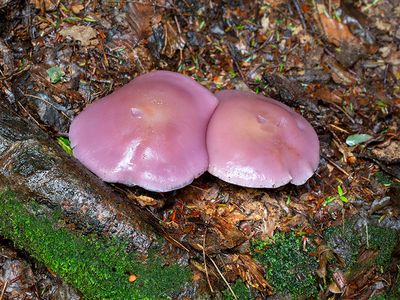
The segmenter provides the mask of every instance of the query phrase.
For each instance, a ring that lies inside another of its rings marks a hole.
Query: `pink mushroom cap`
[[[116,182],[128,185],[138,185],[148,190],[162,192],[174,190],[189,184],[208,169],[208,156],[206,146],[206,132],[208,122],[217,105],[218,101],[214,95],[191,78],[177,73],[166,71],[155,71],[136,78],[111,94],[94,102],[81,112],[73,121],[71,125],[69,135],[74,156],[91,171],[107,182]]]
[[[227,182],[247,187],[262,188],[275,188],[286,184],[290,182],[296,185],[304,184],[313,174],[319,164],[319,142],[316,132],[306,119],[285,105],[275,100],[249,92],[226,90],[215,94],[220,102],[209,123],[207,134],[207,146],[210,162],[208,171],[215,176]]]

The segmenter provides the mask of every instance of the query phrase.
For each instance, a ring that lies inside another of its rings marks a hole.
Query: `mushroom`
[[[155,71],[136,78],[126,85],[107,96],[94,102],[81,112],[73,121],[71,125],[69,135],[74,155],[86,167],[105,181],[122,183],[128,185],[137,185],[151,191],[165,192],[177,189],[190,183],[208,169],[208,156],[206,146],[206,131],[208,122],[217,105],[218,101],[214,95],[191,78],[177,73],[166,71]]]
[[[207,148],[210,162],[208,171],[215,176],[227,182],[247,187],[262,188],[275,188],[286,184],[290,182],[296,185],[304,184],[313,174],[319,164],[319,143],[317,135],[312,126],[300,115],[285,105],[275,100],[249,92],[226,90],[215,94],[220,102],[209,123],[207,133]]]

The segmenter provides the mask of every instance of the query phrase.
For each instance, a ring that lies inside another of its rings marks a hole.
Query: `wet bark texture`
[[[133,205],[128,203],[116,195],[98,179],[65,153],[43,132],[33,124],[29,123],[1,104],[0,98],[0,185],[14,189],[51,207],[60,208],[69,221],[73,222],[84,231],[94,231],[106,235],[111,235],[126,238],[131,249],[145,252],[155,240],[155,234],[146,223],[142,221],[146,215]]]

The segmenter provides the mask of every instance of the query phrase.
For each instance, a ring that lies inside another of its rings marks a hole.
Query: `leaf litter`
[[[138,75],[154,69],[164,69],[177,71],[192,77],[212,91],[228,88],[251,90],[273,97],[292,107],[310,121],[318,133],[321,144],[321,162],[317,172],[303,187],[288,186],[275,190],[248,189],[230,185],[205,174],[188,187],[173,193],[155,194],[136,188],[113,186],[116,191],[151,213],[165,236],[180,248],[190,249],[194,267],[203,280],[208,276],[212,287],[225,288],[218,270],[231,285],[239,277],[257,298],[274,292],[274,288],[265,278],[266,268],[252,258],[250,242],[255,239],[267,240],[280,232],[293,233],[303,240],[305,249],[310,242],[318,248],[319,267],[314,271],[321,281],[318,288],[320,298],[355,296],[361,299],[390,290],[397,277],[395,268],[383,275],[372,261],[375,254],[366,249],[354,254],[365,267],[352,274],[346,273],[341,252],[327,244],[323,237],[327,228],[342,228],[347,220],[363,217],[364,222],[394,228],[398,222],[400,208],[395,204],[400,180],[399,165],[400,55],[398,27],[400,14],[393,1],[307,1],[202,1],[130,1],[78,2],[64,1],[57,3],[39,0],[32,2],[35,8],[29,11],[30,23],[9,16],[0,36],[0,88],[8,102],[22,115],[39,124],[56,137],[67,132],[69,119],[95,99],[106,95]],[[53,67],[63,71],[52,80],[48,76]],[[380,178],[382,171],[392,184],[383,184]],[[384,206],[376,202],[388,198]],[[52,109],[43,110],[50,102]]]

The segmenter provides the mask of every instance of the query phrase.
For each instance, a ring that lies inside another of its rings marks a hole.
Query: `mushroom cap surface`
[[[249,92],[226,90],[215,94],[220,102],[209,123],[207,134],[207,146],[210,162],[208,171],[215,176],[227,182],[247,187],[262,188],[275,188],[286,184],[290,182],[296,185],[304,184],[313,174],[319,164],[319,142],[316,132],[307,120],[287,106],[275,100]]]
[[[197,177],[207,170],[208,164],[208,156],[206,148],[206,131],[208,122],[217,105],[218,101],[214,95],[191,78],[177,73],[166,71],[154,71],[138,77],[111,94],[94,102],[84,109],[73,121],[70,127],[69,135],[74,156],[90,170],[105,181],[122,183],[128,185],[138,185],[148,190],[161,192],[170,191],[189,184]]]

